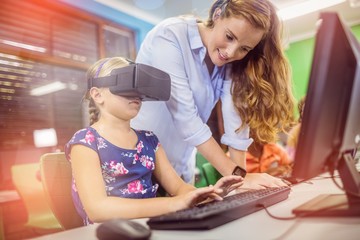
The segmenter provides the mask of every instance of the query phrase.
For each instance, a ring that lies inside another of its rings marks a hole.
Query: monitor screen
[[[348,27],[343,24],[337,13],[329,12],[320,13],[319,26],[317,31],[312,66],[302,119],[300,133],[296,149],[293,173],[293,177],[304,179],[312,178],[324,172],[338,170],[346,193],[341,197],[345,203],[349,200],[356,202],[357,214],[360,215],[360,176],[355,167],[353,153],[358,149],[360,140],[360,46]],[[340,214],[335,208],[325,212],[334,215]],[[293,210],[297,214],[304,214],[304,208]],[[343,212],[339,215],[346,215],[351,210]],[[309,213],[320,206],[313,206]]]

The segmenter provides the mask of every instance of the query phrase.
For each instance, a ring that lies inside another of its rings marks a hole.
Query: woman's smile
[[[228,60],[227,56],[222,54],[220,51],[220,49],[216,49],[218,50],[218,55],[220,60],[223,61],[227,61]]]

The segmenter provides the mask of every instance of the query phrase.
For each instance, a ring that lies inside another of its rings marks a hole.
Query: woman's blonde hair
[[[256,28],[263,29],[265,33],[262,39],[256,47],[248,53],[244,59],[232,63],[232,87],[233,101],[244,124],[237,129],[239,130],[247,123],[251,130],[251,136],[257,142],[264,143],[275,142],[278,138],[278,133],[282,131],[286,132],[294,123],[294,114],[295,100],[292,93],[291,74],[290,66],[284,54],[281,41],[282,25],[277,16],[275,7],[269,0],[216,0],[210,10],[208,19],[206,25],[211,28],[214,26],[213,16],[216,9],[221,8],[221,18],[236,17],[240,16],[246,19]]]
[[[118,68],[124,67],[129,65],[130,61],[125,58],[121,57],[113,57],[111,58],[104,58],[99,60],[92,65],[88,70],[86,74],[86,79],[89,79],[99,77],[109,76],[112,70]],[[91,125],[98,121],[100,113],[99,108],[98,108],[93,100],[90,95],[89,89],[88,89],[83,98],[89,101],[89,106],[90,125]]]

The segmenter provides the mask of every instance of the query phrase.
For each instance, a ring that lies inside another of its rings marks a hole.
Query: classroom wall
[[[312,58],[315,42],[315,38],[312,38],[301,41],[295,42],[290,44],[289,48],[286,50],[286,54],[290,62],[292,68],[293,84],[293,89],[295,97],[298,100],[306,94],[308,81],[310,76]],[[356,25],[351,28],[352,31],[358,40],[360,41],[360,25]]]
[[[315,43],[314,38],[313,38],[291,43],[287,49],[286,54],[292,67],[293,85],[293,91],[296,99],[298,100],[306,94],[308,81],[310,74],[314,44]],[[135,31],[136,37],[136,48],[139,49],[141,43],[148,31],[152,29],[154,25],[150,23],[114,9],[103,5],[93,0],[58,0],[60,1],[73,6],[105,18],[125,26]],[[360,42],[360,24],[352,27],[353,32]]]
[[[148,31],[154,27],[153,24],[132,16],[114,9],[110,7],[104,5],[93,0],[57,0],[59,1],[72,6],[104,18],[120,24],[134,31],[136,36],[136,47],[138,51],[141,43]]]

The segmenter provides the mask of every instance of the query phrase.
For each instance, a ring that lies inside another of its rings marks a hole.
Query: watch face
[[[247,172],[243,169],[241,167],[237,166],[237,168],[236,166],[233,172],[233,176],[234,175],[245,177]]]

